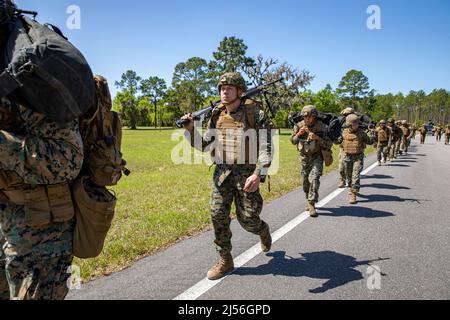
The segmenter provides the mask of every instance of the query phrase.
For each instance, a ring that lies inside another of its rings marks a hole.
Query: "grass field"
[[[128,177],[124,177],[118,186],[113,189],[119,199],[115,218],[102,255],[96,259],[75,261],[81,268],[82,276],[85,281],[126,268],[139,259],[152,254],[182,239],[198,233],[210,227],[209,206],[209,199],[211,187],[212,171],[207,165],[174,165],[171,159],[172,148],[180,142],[171,140],[173,130],[155,130],[141,129],[136,131],[124,130],[123,152],[128,162],[128,167],[133,173]],[[266,202],[276,198],[300,187],[298,151],[290,142],[290,131],[282,131],[280,138],[280,171],[271,178],[271,190],[269,194],[267,185],[262,186],[262,192]],[[334,165],[325,172],[336,169],[336,160]],[[337,148],[335,148],[335,159],[337,159]]]

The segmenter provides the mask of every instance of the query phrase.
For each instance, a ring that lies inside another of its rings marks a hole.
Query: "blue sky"
[[[313,1],[297,0],[261,1],[173,0],[158,1],[134,0],[121,1],[93,0],[15,0],[21,8],[39,11],[38,21],[50,22],[61,27],[70,40],[81,49],[89,61],[95,73],[104,75],[109,79],[112,86],[125,70],[132,69],[143,77],[160,76],[170,83],[175,65],[195,55],[210,60],[214,51],[224,36],[235,36],[243,39],[248,46],[248,55],[253,56],[260,54],[266,57],[273,57],[312,72],[317,77],[309,88],[315,91],[323,88],[328,82],[335,88],[344,74],[352,68],[363,71],[369,78],[372,87],[381,93],[400,92],[423,89],[428,92],[435,88],[450,88],[450,0],[413,1],[393,0],[368,1],[364,0],[323,0]],[[369,30],[366,26],[368,5],[380,5],[382,30]],[[66,21],[69,16],[66,12],[68,5],[78,5],[81,10],[81,30],[67,30]]]

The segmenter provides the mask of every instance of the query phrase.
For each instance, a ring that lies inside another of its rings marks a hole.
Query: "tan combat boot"
[[[346,182],[345,181],[341,179],[338,185],[338,188],[345,188],[346,186]]]
[[[218,280],[222,278],[233,271],[234,269],[234,262],[232,257],[230,253],[229,255],[225,255],[220,258],[216,265],[215,265],[208,271],[207,276],[208,279],[214,281],[214,280]]]
[[[315,203],[309,203],[309,207],[310,217],[315,218],[319,217],[318,216],[318,215],[317,211],[315,207]]]
[[[271,250],[272,244],[272,239],[269,228],[267,228],[267,229],[264,233],[260,235],[261,243],[261,248],[263,252],[268,252]]]
[[[356,197],[357,192],[356,191],[352,189],[352,191],[351,189],[349,193],[350,199],[349,203],[350,201],[350,205],[351,204],[353,205],[357,203],[357,195]]]

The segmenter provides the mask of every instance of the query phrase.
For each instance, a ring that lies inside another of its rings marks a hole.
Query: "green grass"
[[[107,238],[104,250],[101,256],[95,259],[74,261],[81,267],[82,276],[85,281],[126,268],[139,259],[152,254],[180,240],[210,228],[209,206],[212,172],[207,165],[176,165],[172,163],[171,154],[173,147],[180,142],[171,140],[173,130],[150,130],[142,129],[136,131],[124,130],[123,145],[123,152],[132,173],[129,177],[124,177],[118,186],[113,189],[119,199],[116,214],[112,228]],[[267,184],[262,187],[262,192],[266,202],[270,201],[300,187],[298,151],[290,142],[290,131],[282,131],[280,138],[280,171],[271,178],[271,192],[269,193]],[[332,167],[326,169],[326,173],[337,168],[336,161]],[[338,149],[334,150],[336,160]]]

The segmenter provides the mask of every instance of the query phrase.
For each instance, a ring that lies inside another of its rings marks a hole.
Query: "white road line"
[[[228,277],[225,277],[216,281],[211,281],[206,278],[175,298],[174,300],[190,300],[188,301],[196,300]],[[273,233],[272,237],[274,243],[281,239],[287,234],[309,218],[309,212],[304,212],[289,222]],[[242,267],[261,253],[261,248],[259,243],[258,243],[235,259],[235,267],[238,268]],[[317,208],[322,208],[346,190],[344,189],[337,189],[317,204]],[[362,172],[362,175],[366,175],[378,166],[378,162],[371,166]]]

